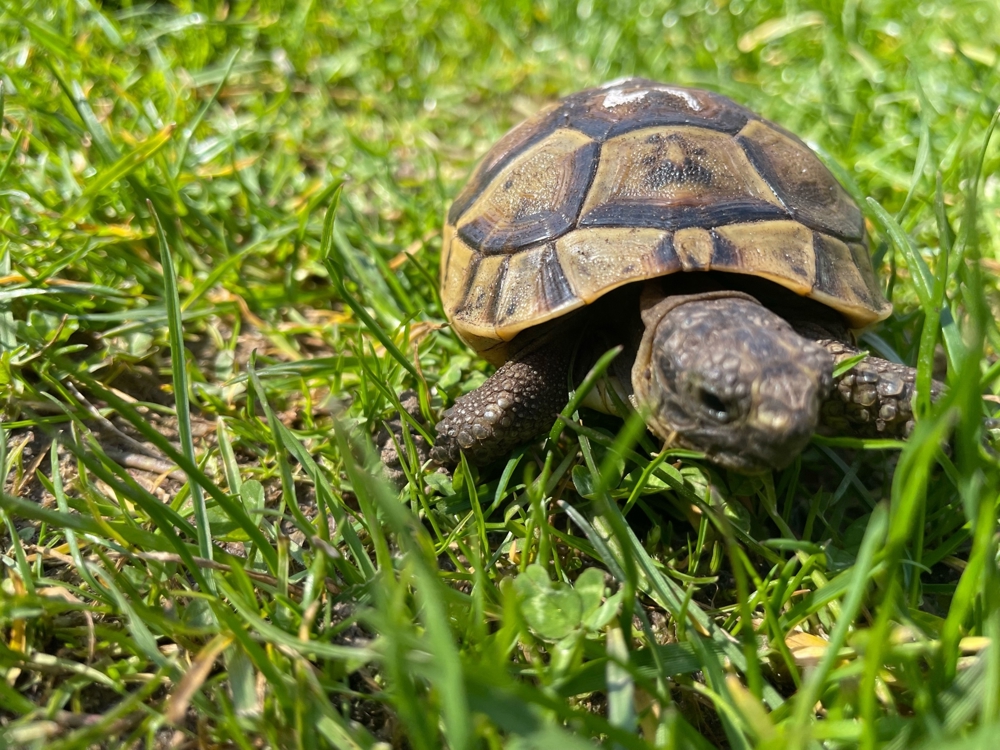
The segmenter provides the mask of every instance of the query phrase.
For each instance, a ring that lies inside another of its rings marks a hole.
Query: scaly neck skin
[[[794,332],[789,323],[747,295],[737,292],[717,292],[657,299],[645,295],[642,302],[645,330],[632,373],[633,388],[640,407],[647,411],[649,426],[663,438],[706,453],[712,461],[743,473],[755,473],[787,465],[805,446],[818,424],[821,405],[832,387],[833,359],[824,348]]]

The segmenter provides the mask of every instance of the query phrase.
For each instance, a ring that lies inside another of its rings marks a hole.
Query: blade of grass
[[[838,657],[862,604],[874,566],[876,555],[884,540],[888,529],[888,513],[884,504],[879,504],[871,514],[851,576],[851,581],[834,630],[830,635],[826,648],[818,665],[809,672],[805,682],[795,699],[789,748],[793,749],[807,746],[809,738],[808,723],[828,675]]]
[[[614,358],[622,351],[622,347],[616,347],[603,354],[588,372],[578,387],[574,389],[566,406],[560,414],[561,418],[555,422],[549,435],[549,441],[554,444],[560,437],[566,420],[571,418],[587,395],[597,382],[604,375]]]
[[[368,453],[366,446],[357,444],[346,433],[342,425],[336,424],[335,431],[341,444],[347,449],[343,453],[346,464],[352,467],[349,472],[356,481],[355,490],[360,501],[364,496],[366,505],[379,508],[397,540],[406,551],[413,570],[418,598],[422,604],[421,618],[426,629],[426,646],[433,656],[437,682],[435,686],[440,693],[444,717],[444,732],[449,746],[458,750],[469,747],[473,737],[473,732],[459,653],[452,639],[441,589],[442,585],[426,556],[433,546],[420,525],[395,498],[390,490],[374,476],[364,475],[354,461],[354,455]],[[366,513],[371,522],[377,522],[374,513]],[[383,567],[383,573],[388,575],[391,568]],[[388,559],[387,548],[383,553],[383,558]]]
[[[172,178],[176,182],[184,166],[184,162],[188,151],[191,139],[210,109],[216,102],[232,71],[235,61],[241,50],[237,47],[233,49],[223,64],[223,73],[216,87],[210,97],[205,101],[191,121],[183,128],[172,170]]]
[[[269,428],[281,479],[281,486],[283,503],[287,511],[291,514],[300,530],[311,536],[315,529],[299,507],[295,491],[295,483],[287,457],[288,453],[292,451],[298,442],[290,433],[282,430],[282,425],[270,405],[255,371],[256,363],[256,352],[252,352],[247,366],[250,388],[247,394],[251,401],[255,399],[261,405]],[[325,510],[321,506],[319,520],[325,523]],[[286,434],[291,440],[285,445]]]
[[[78,380],[90,391],[128,421],[137,431],[183,471],[191,481],[198,483],[224,510],[229,518],[236,521],[257,547],[272,570],[277,561],[276,554],[271,544],[260,530],[258,524],[249,517],[239,503],[235,502],[206,476],[203,470],[183,452],[179,451],[130,404],[84,371],[73,368],[66,362],[61,360],[57,362],[64,372],[73,372],[72,377]]]
[[[336,290],[338,297],[349,306],[365,327],[385,348],[396,361],[413,376],[414,380],[419,382],[421,378],[412,363],[401,353],[392,340],[362,305],[349,294],[343,281],[344,273],[332,256],[333,238],[337,210],[342,192],[342,186],[337,186],[325,215],[321,242],[320,257]]]
[[[871,214],[906,260],[921,307],[926,316],[940,315],[940,307],[935,308],[935,278],[921,255],[914,246],[910,238],[891,215],[874,199],[868,198],[867,203]],[[942,330],[943,339],[950,361],[957,361],[963,349],[963,342],[956,327],[949,325]]]
[[[934,286],[934,280],[926,262],[913,245],[910,239],[897,222],[877,201],[869,197],[866,202],[872,215],[876,218],[879,225],[896,247],[903,255],[911,272],[915,290],[918,296],[922,308],[927,310],[931,304]]]
[[[911,204],[913,197],[930,160],[931,152],[931,139],[930,128],[926,115],[926,111],[922,108],[920,122],[920,136],[913,170],[910,181],[910,186],[902,205],[894,218],[898,223],[903,221]]]
[[[154,135],[139,144],[110,165],[99,172],[97,176],[88,181],[77,201],[66,210],[63,219],[69,223],[77,221],[87,213],[94,198],[118,181],[124,179],[137,168],[152,158],[169,143],[175,129],[175,124],[169,124]],[[158,217],[154,215],[154,220],[158,223]]]
[[[174,399],[180,446],[184,456],[192,464],[197,464],[193,439],[187,368],[187,350],[184,344],[184,334],[174,261],[158,215],[151,201],[147,201],[147,206],[155,226],[157,241],[159,245],[164,287],[164,301],[166,306]],[[210,521],[200,483],[189,479],[195,520],[195,527],[200,557],[212,561],[213,549]],[[205,571],[205,579],[210,591],[215,591],[215,572],[210,568]]]

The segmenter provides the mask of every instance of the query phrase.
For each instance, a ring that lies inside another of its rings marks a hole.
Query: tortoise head
[[[820,405],[832,386],[833,359],[821,346],[797,334],[787,322],[747,295],[729,291],[695,295],[642,300],[645,330],[632,373],[635,396],[652,430],[664,439],[705,453],[715,462],[742,473],[755,473],[786,466],[805,446],[817,425]]]

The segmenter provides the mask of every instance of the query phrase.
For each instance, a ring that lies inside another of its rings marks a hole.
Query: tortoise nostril
[[[731,417],[728,407],[717,395],[706,389],[702,388],[699,391],[699,398],[702,405],[711,417],[720,422],[724,423],[729,421]]]

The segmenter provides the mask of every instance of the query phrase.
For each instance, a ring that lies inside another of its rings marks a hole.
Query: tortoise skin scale
[[[815,154],[797,137],[719,94],[632,78],[574,94],[512,129],[484,158],[448,212],[441,261],[441,288],[445,312],[459,335],[493,364],[502,364],[510,355],[508,344],[521,331],[559,317],[623,285],[680,272],[723,271],[762,277],[835,309],[856,329],[885,318],[892,312],[873,274],[860,210]]]

